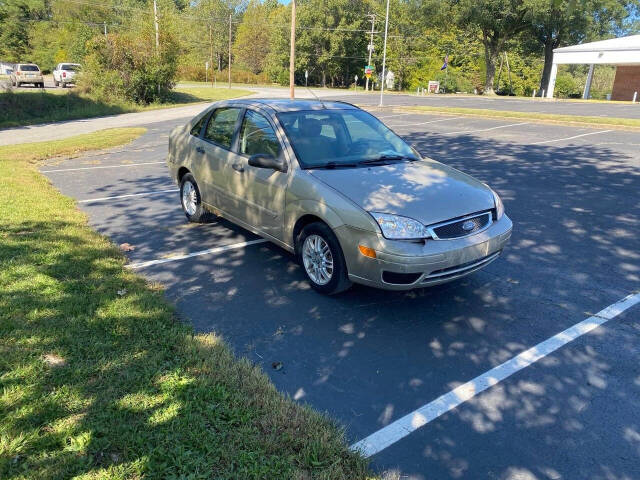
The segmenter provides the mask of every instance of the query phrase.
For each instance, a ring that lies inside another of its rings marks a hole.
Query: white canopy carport
[[[582,98],[588,98],[595,64],[624,65],[640,65],[640,35],[629,36],[554,49],[552,65],[548,89],[546,93],[546,98],[553,98],[553,95],[557,73],[557,65],[562,64],[588,64],[590,67],[584,92]]]

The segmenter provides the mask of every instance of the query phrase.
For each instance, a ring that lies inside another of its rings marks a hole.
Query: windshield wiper
[[[354,163],[350,163],[338,162],[330,161],[323,165],[313,166],[308,167],[308,168],[313,169],[324,169],[345,168],[354,168],[358,166],[358,164]]]
[[[413,157],[401,155],[381,155],[379,157],[358,162],[360,164],[376,164],[385,163],[393,161],[405,161],[403,160],[411,161],[415,161],[418,159]]]

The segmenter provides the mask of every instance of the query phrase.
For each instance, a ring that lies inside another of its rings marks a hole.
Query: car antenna
[[[304,87],[312,94],[315,99],[319,101],[324,109],[328,109],[327,108],[323,101],[307,86]]]

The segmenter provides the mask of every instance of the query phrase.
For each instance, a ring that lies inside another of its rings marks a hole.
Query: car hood
[[[312,169],[311,174],[347,197],[366,211],[396,214],[412,218],[428,225],[473,213],[494,208],[493,194],[487,186],[470,176],[438,162],[428,159],[412,162],[399,162],[388,165],[349,169]]]

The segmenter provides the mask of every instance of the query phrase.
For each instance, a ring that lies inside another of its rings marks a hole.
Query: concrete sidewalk
[[[182,107],[153,110],[109,116],[59,122],[19,127],[4,130],[0,130],[0,146],[5,145],[54,140],[65,138],[81,134],[89,133],[103,129],[146,125],[183,118],[191,118],[207,107],[209,103],[199,103]]]

